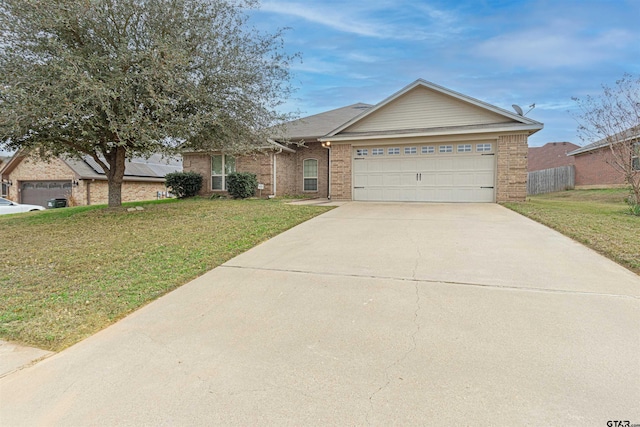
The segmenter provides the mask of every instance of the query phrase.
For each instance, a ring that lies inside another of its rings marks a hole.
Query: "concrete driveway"
[[[579,244],[495,204],[382,204],[352,202],[307,222],[259,246],[147,306],[122,321],[67,350],[0,379],[0,425],[24,425],[578,425],[606,426],[608,420],[640,421],[640,278]]]

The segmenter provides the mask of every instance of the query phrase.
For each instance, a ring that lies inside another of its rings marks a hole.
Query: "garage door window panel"
[[[491,152],[492,150],[492,144],[490,143],[483,143],[479,144],[476,144],[476,151],[479,152]]]
[[[470,144],[458,144],[457,147],[457,152],[461,153],[466,152],[472,152],[472,145]]]
[[[314,192],[318,191],[318,161],[315,159],[306,159],[303,163],[303,190],[305,191]]]
[[[453,146],[451,145],[442,145],[440,146],[439,147],[439,153],[452,153],[453,151]]]
[[[433,154],[435,151],[435,147],[431,146],[422,146],[421,149],[421,153],[424,154]]]

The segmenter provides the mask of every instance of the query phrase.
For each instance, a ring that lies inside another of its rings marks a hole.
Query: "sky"
[[[359,102],[376,104],[420,78],[510,111],[516,103],[526,112],[536,103],[527,116],[544,124],[544,129],[529,137],[529,146],[541,146],[548,142],[568,141],[584,146],[577,133],[579,111],[573,98],[601,94],[603,84],[611,86],[626,73],[640,76],[640,0],[522,0],[518,1],[426,0],[262,0],[260,8],[250,12],[250,23],[259,30],[273,32],[280,28],[288,28],[284,34],[285,49],[290,53],[299,53],[302,59],[292,63],[292,83],[296,91],[281,108],[283,112],[296,112],[301,118]]]

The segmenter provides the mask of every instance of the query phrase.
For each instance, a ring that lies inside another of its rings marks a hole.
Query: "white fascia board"
[[[542,129],[542,125],[523,125],[516,128],[512,127],[500,127],[488,129],[465,129],[453,131],[449,130],[440,130],[411,133],[391,134],[345,135],[328,136],[318,139],[322,142],[331,142],[354,141],[378,139],[410,138],[419,137],[438,136],[457,135],[480,134],[511,133],[517,133],[528,132],[530,135]]]

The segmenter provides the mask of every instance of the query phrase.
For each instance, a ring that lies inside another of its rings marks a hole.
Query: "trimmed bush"
[[[235,172],[228,175],[227,178],[227,183],[228,193],[234,198],[246,198],[251,197],[254,195],[258,185],[257,179],[255,174],[246,172],[242,173]]]
[[[173,172],[175,173],[170,173],[165,176],[166,181],[166,185],[169,189],[176,197],[181,198],[193,197],[199,192],[202,187],[203,178],[200,174],[193,172]]]

